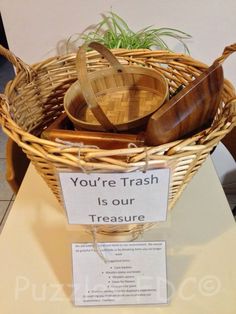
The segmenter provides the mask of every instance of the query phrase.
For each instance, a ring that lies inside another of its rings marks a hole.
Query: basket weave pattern
[[[7,50],[1,48],[0,53],[4,55],[16,66],[17,76],[7,84],[4,95],[1,95],[0,120],[4,132],[16,142],[22,148],[59,201],[63,205],[62,195],[57,173],[61,169],[65,169],[77,171],[126,172],[166,166],[172,169],[169,196],[169,209],[172,208],[188,183],[212,150],[218,143],[236,124],[236,98],[233,86],[225,79],[221,105],[211,127],[189,138],[154,147],[133,147],[117,150],[104,150],[87,147],[78,147],[41,139],[40,134],[63,110],[63,99],[66,91],[77,78],[74,54],[51,58],[31,66],[27,65]],[[186,85],[203,71],[208,66],[185,55],[172,53],[165,51],[135,50],[114,49],[113,53],[122,64],[146,66],[160,71],[168,81],[170,93],[174,91],[180,84]],[[98,232],[111,234],[122,233],[127,233],[150,227],[151,223],[145,225],[99,226]],[[87,57],[87,68],[91,71],[108,67],[108,63],[96,52],[88,52]]]

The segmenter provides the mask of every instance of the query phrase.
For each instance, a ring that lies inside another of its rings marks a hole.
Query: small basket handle
[[[32,79],[32,74],[33,72],[29,65],[25,64],[21,59],[15,56],[12,52],[1,45],[0,46],[0,55],[4,56],[16,69],[16,71],[17,73],[21,71],[22,69],[25,73],[26,72],[29,83]]]
[[[112,53],[106,47],[101,44],[97,42],[89,42],[91,43],[86,43],[79,48],[76,58],[76,64],[78,75],[78,80],[85,100],[89,108],[92,112],[95,117],[98,121],[106,130],[111,131],[117,131],[116,127],[115,127],[107,117],[97,101],[89,79],[89,76],[86,65],[86,54],[87,48],[92,48],[100,53],[104,57],[106,58],[115,70],[119,72],[123,72],[123,67]]]

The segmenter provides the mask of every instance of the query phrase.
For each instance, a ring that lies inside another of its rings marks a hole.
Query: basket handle
[[[19,73],[22,69],[25,73],[26,72],[29,83],[32,79],[32,70],[29,65],[25,64],[21,59],[15,56],[12,52],[1,45],[0,46],[0,55],[4,56],[16,69],[16,73]]]
[[[92,112],[95,117],[98,121],[106,130],[111,131],[117,131],[116,127],[115,127],[107,117],[102,109],[98,103],[90,82],[88,73],[86,65],[86,52],[88,47],[93,49],[99,52],[102,56],[106,58],[115,70],[119,72],[123,72],[123,67],[112,53],[106,47],[101,44],[97,42],[89,42],[91,43],[86,43],[79,48],[76,58],[76,64],[78,75],[78,81],[81,87],[82,92],[85,100],[89,108]]]

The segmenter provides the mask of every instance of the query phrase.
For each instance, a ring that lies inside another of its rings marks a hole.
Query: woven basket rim
[[[165,50],[134,49],[115,48],[110,50],[115,54],[117,58],[123,60],[127,65],[127,59],[131,62],[135,62],[135,57],[141,57],[152,60],[153,56],[158,56],[159,58],[166,57],[169,64],[169,60],[180,65],[180,67],[184,60],[187,65],[196,69],[199,73],[209,66],[206,64],[186,54],[173,52]],[[29,134],[33,142],[35,142],[55,146],[61,146],[62,144],[55,143],[54,141],[42,139],[29,131],[25,130],[13,120],[9,112],[10,103],[6,95],[13,89],[20,79],[29,77],[29,73],[26,72],[25,69],[20,69],[14,78],[7,83],[4,93],[1,98],[2,98],[3,108],[4,115],[7,119],[8,123],[12,124],[16,130],[18,130],[20,136],[24,136],[24,134]],[[37,72],[47,68],[48,64],[69,59],[74,60],[76,53],[71,53],[58,56],[53,56],[41,61],[35,63],[29,66],[22,61],[24,65],[30,69],[32,76],[37,75]],[[192,142],[199,141],[199,138],[207,138],[212,127],[210,127],[191,136]],[[228,90],[230,90],[232,95],[232,101],[234,101],[235,95],[235,91],[231,82],[225,79],[224,87]],[[87,52],[88,63],[91,62],[98,57],[99,53],[94,51]],[[184,139],[180,139],[173,142],[173,146],[190,141],[188,137]],[[135,148],[130,147],[130,150],[135,152],[143,149],[143,147]],[[4,129],[3,117],[0,115],[0,121]],[[165,146],[165,144],[157,146],[156,147]],[[150,146],[150,148],[154,148],[156,146]],[[125,151],[128,149],[120,149]],[[8,131],[8,135],[11,136],[11,135]],[[17,144],[20,144],[20,139]],[[230,103],[231,99],[227,102]]]

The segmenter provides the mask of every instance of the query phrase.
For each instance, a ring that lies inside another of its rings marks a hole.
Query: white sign
[[[97,244],[101,252],[108,261],[104,262],[94,250],[93,244],[72,244],[73,270],[74,292],[74,301],[76,306],[84,306],[142,304],[167,304],[167,298],[166,258],[165,241],[155,242],[135,242],[101,243]]]
[[[118,173],[93,173],[87,174],[83,173],[61,172],[59,174],[63,195],[69,223],[74,224],[123,224],[142,223],[162,221],[166,220],[166,216],[168,203],[169,177],[169,168],[151,170],[146,172]]]

